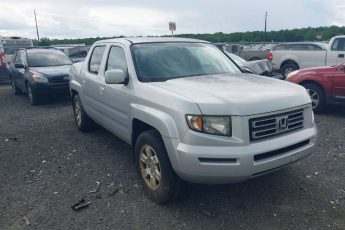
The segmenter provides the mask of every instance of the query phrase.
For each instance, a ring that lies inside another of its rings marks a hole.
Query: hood
[[[320,67],[316,67],[301,69],[297,71],[300,73],[312,72],[319,73],[327,73],[336,71],[338,66],[324,66]]]
[[[244,66],[245,66],[255,71],[256,74],[263,75],[268,73],[272,73],[272,68],[271,64],[268,60],[264,59],[262,60],[250,61],[245,63]]]
[[[209,115],[250,115],[269,112],[282,110],[310,103],[310,99],[304,88],[299,85],[275,79],[249,74],[235,74],[233,75],[213,75],[190,77],[171,80],[164,82],[157,82],[151,83],[156,86],[181,95],[197,103],[202,113]]]
[[[69,71],[71,67],[71,65],[64,65],[62,66],[57,66],[39,67],[29,67],[31,71],[36,73],[41,74],[47,77],[47,78],[51,77],[67,75],[69,74]]]

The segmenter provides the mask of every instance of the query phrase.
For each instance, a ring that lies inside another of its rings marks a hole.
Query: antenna
[[[36,11],[34,10],[35,21],[37,36],[38,42],[40,42],[40,39],[38,29],[37,20],[36,15]]]

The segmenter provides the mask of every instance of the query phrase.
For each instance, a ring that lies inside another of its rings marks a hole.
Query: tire
[[[78,94],[77,94],[72,97],[72,104],[75,121],[76,126],[80,131],[85,132],[91,131],[93,128],[93,120],[88,116],[84,110],[80,99]]]
[[[11,81],[12,91],[14,95],[21,95],[22,94],[22,90],[16,86],[14,81],[11,79]]]
[[[167,203],[176,199],[182,195],[185,189],[185,182],[183,181],[177,176],[172,167],[162,139],[159,133],[155,130],[149,130],[140,134],[135,144],[134,151],[135,161],[140,178],[141,178],[148,196],[152,200],[157,203]]]
[[[32,88],[29,82],[26,86],[27,88],[27,92],[29,101],[31,105],[38,105],[40,103],[40,99],[37,94],[36,95]]]
[[[287,76],[287,75],[293,71],[298,70],[299,68],[297,64],[293,63],[287,63],[286,65],[285,63],[281,69],[281,73],[284,78],[285,80]]]
[[[312,101],[313,111],[316,113],[322,112],[324,110],[326,102],[325,97],[325,95],[323,89],[318,85],[314,83],[306,83],[302,85],[307,89],[307,90],[310,97]]]

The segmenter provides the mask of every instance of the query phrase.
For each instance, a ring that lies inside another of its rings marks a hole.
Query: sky
[[[54,1],[50,0],[0,0],[0,36],[16,36],[32,38],[36,38],[34,15],[34,9],[36,10],[40,37],[59,38],[107,37],[120,35],[131,36],[165,35],[170,33],[168,29],[168,22],[172,21],[176,22],[177,28],[176,33],[180,34],[187,33],[211,33],[220,32],[227,33],[264,30],[264,24],[265,12],[268,11],[267,31],[274,30],[326,26],[334,25],[345,26],[345,0],[247,0],[173,0],[169,1],[163,0],[64,0]]]

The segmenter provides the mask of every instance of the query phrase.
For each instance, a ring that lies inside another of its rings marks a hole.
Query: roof
[[[21,50],[26,50],[27,53],[45,53],[60,52],[58,53],[63,52],[54,48],[25,48]]]
[[[196,42],[209,43],[209,42],[201,40],[185,38],[164,37],[163,37],[131,37],[127,38],[120,38],[101,40],[96,42],[95,44],[102,43],[111,43],[115,42],[124,43],[130,43],[134,44],[145,43],[151,43],[170,42]]]

